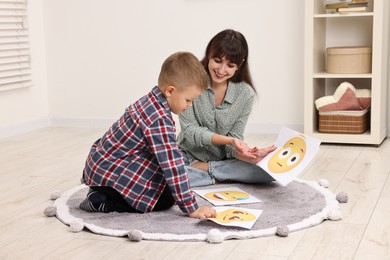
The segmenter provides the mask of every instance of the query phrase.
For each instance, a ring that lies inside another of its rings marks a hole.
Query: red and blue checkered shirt
[[[188,213],[195,211],[198,207],[194,196],[190,189],[187,173],[185,169],[182,155],[176,143],[175,124],[166,100],[159,88],[155,87],[149,93],[127,108],[122,116],[103,136],[94,143],[88,156],[83,174],[84,183],[90,186],[105,186],[115,188],[132,207],[142,212],[151,212],[164,189],[168,185],[177,204],[183,212]]]

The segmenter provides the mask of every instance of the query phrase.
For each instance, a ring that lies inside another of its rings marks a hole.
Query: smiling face
[[[306,144],[304,135],[303,136],[295,137],[287,141],[282,148],[278,149],[268,162],[268,166],[269,170],[273,173],[283,173],[288,171],[296,167],[301,162],[305,155],[306,151]]]
[[[249,196],[247,193],[239,191],[231,191],[227,190],[225,191],[211,192],[204,195],[207,198],[211,200],[220,201],[231,201],[244,200],[249,198]]]
[[[210,73],[212,84],[220,84],[225,82],[235,75],[235,73],[238,69],[238,65],[234,63],[231,62],[224,57],[220,58],[218,57],[214,57],[210,59],[209,58],[208,68]]]
[[[237,222],[246,221],[252,221],[256,219],[256,216],[249,212],[245,211],[241,209],[228,209],[218,213],[215,219],[221,223]]]

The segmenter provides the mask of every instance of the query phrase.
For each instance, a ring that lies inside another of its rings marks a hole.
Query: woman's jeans
[[[188,163],[187,157],[185,158],[186,164],[186,171],[187,169],[190,185],[192,187],[196,187],[201,186],[212,185],[216,182],[231,182],[254,183],[265,183],[270,182],[275,180],[258,166],[249,163],[234,159],[231,159],[219,161],[214,161],[208,162],[209,168],[209,173],[192,167]]]

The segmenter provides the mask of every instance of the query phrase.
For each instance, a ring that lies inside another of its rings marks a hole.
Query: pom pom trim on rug
[[[46,207],[44,211],[44,215],[48,217],[52,217],[56,215],[57,213],[57,208],[54,206],[50,206]]]
[[[58,190],[54,190],[56,191],[51,192],[50,197],[51,200],[55,200],[61,197],[61,192]]]
[[[224,239],[224,237],[220,230],[216,229],[212,229],[208,232],[206,240],[207,242],[215,244],[216,243],[222,243]]]
[[[329,186],[329,181],[325,179],[320,179],[318,183],[319,183],[319,185],[325,188],[328,188]]]
[[[130,230],[127,235],[128,235],[128,238],[132,241],[138,242],[142,240],[142,235],[139,231],[135,230]]]
[[[289,233],[289,229],[288,226],[284,225],[279,225],[278,227],[277,225],[276,233],[278,236],[283,237],[287,237]]]
[[[95,225],[85,220],[83,224],[76,227],[74,223],[79,219],[70,214],[69,209],[66,204],[70,197],[75,193],[87,187],[84,185],[79,185],[65,192],[53,203],[57,210],[56,217],[66,225],[72,225],[73,232],[80,232],[84,227],[97,234],[123,237],[127,236],[131,241],[152,240],[181,241],[205,241],[211,243],[220,243],[225,240],[230,239],[245,239],[276,235],[281,236],[287,236],[291,232],[317,225],[327,219],[333,220],[337,220],[341,219],[341,214],[339,210],[339,203],[336,199],[336,195],[327,189],[319,185],[318,182],[295,179],[296,182],[306,184],[322,194],[326,205],[321,211],[306,218],[299,222],[283,226],[279,225],[274,227],[255,230],[243,230],[239,232],[235,231],[216,229],[207,233],[187,234],[158,233],[146,232],[139,230],[109,229]]]
[[[81,219],[77,219],[73,221],[70,224],[70,228],[72,232],[81,232],[84,228],[84,224],[82,220]]]
[[[336,195],[336,199],[341,203],[347,203],[348,201],[348,194],[344,192],[340,192]]]
[[[335,209],[336,210],[332,210],[328,212],[328,219],[332,220],[333,221],[337,221],[342,219],[342,216],[340,211]]]

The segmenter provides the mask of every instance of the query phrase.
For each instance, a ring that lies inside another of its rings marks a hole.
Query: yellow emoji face
[[[256,216],[253,214],[249,212],[239,209],[231,208],[233,209],[228,209],[217,213],[217,215],[215,219],[221,223],[237,222],[242,221],[252,221],[256,219]]]
[[[305,155],[306,151],[306,146],[305,137],[300,135],[291,139],[286,142],[282,148],[278,149],[268,162],[268,166],[269,170],[273,173],[283,173],[288,171],[294,168],[301,162]]]
[[[209,192],[204,195],[205,197],[211,200],[220,201],[231,201],[244,200],[249,198],[249,196],[247,193],[239,191],[231,191],[227,190],[225,191]]]

